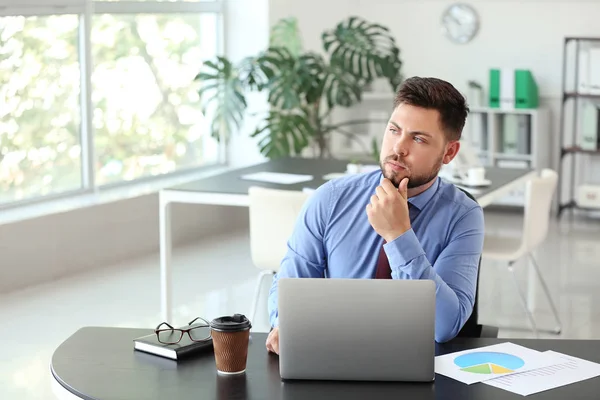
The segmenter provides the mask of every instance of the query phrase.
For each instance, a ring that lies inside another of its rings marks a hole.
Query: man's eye
[[[423,142],[423,139],[417,136],[415,136],[414,139],[415,141],[420,143]]]

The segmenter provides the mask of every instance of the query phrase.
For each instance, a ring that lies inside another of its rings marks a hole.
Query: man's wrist
[[[395,240],[411,229],[411,228],[410,224],[408,227],[404,227],[387,235],[383,237],[387,243],[389,243]]]
[[[393,242],[390,242],[385,245],[385,251],[392,269],[397,268],[402,268],[408,265],[411,261],[420,256],[425,254],[425,253],[414,231],[411,229],[395,239]]]

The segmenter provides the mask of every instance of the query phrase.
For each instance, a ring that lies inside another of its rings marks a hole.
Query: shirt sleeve
[[[278,280],[285,277],[306,278],[324,277],[327,255],[324,240],[327,223],[330,217],[334,187],[330,180],[312,193],[303,206],[297,218],[293,232],[287,243],[287,252],[281,262],[279,272],[274,275],[268,298],[268,308],[271,327],[278,326]]]
[[[475,299],[479,263],[483,247],[484,233],[484,223],[483,210],[478,206],[466,212],[457,222],[452,229],[448,243],[432,266],[427,257],[414,231],[410,229],[395,240],[385,244],[384,248],[390,264],[393,279],[400,279],[403,272],[410,279],[429,279],[435,281],[436,288],[435,338],[437,342],[445,342],[454,338],[472,313]]]

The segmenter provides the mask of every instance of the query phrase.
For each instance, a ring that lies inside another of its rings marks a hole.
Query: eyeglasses
[[[211,338],[209,322],[199,316],[187,324],[190,327],[186,329],[180,328],[174,328],[166,322],[159,324],[155,330],[159,342],[165,344],[175,344],[180,342],[186,332],[192,342],[200,342],[209,341]],[[168,328],[160,328],[165,324]],[[201,322],[194,324],[197,320],[201,320]]]

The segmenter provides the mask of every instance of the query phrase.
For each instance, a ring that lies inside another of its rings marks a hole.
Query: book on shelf
[[[589,101],[584,101],[581,107],[580,123],[579,130],[579,145],[581,149],[594,151],[598,149],[600,138],[599,132],[600,128],[600,120],[599,116],[600,112],[600,104]]]
[[[519,130],[519,126],[518,115],[514,114],[504,114],[503,117],[502,144],[501,148],[503,153],[508,154],[518,154],[517,146]]]
[[[527,115],[519,115],[518,122],[518,141],[517,145],[518,153],[525,155],[530,155],[532,150],[531,149],[531,117]]]
[[[156,333],[151,334],[134,339],[134,349],[140,351],[175,360],[177,360],[207,351],[212,350],[213,346],[212,339],[202,342],[195,342],[190,339],[187,333],[183,335],[180,342],[176,344],[164,344],[159,342]]]
[[[578,94],[600,95],[600,47],[596,44],[584,42],[580,44],[579,54],[577,54],[578,76],[578,81],[576,84]]]
[[[513,154],[528,155],[531,151],[531,145],[530,118],[528,115],[508,114],[503,115],[502,138],[501,148],[503,153],[508,154]]]

